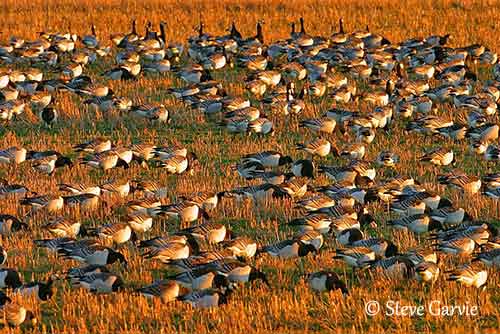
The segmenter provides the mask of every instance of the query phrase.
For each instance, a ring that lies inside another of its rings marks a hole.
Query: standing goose
[[[48,106],[44,108],[39,112],[39,117],[45,124],[50,126],[51,125],[56,122],[58,117],[58,113],[56,109],[54,107]]]
[[[341,44],[347,41],[348,35],[345,33],[343,23],[344,23],[342,18],[340,18],[339,21],[339,30],[338,32],[333,34],[330,36],[330,40],[335,44]]]
[[[99,45],[99,41],[98,41],[94,24],[92,24],[91,27],[91,35],[86,35],[81,38],[81,42],[88,48],[93,49],[97,48]]]

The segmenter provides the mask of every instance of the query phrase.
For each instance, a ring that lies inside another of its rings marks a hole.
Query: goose
[[[6,250],[1,246],[0,247],[0,266],[3,266],[7,260],[8,255]]]
[[[111,142],[109,139],[102,137],[98,137],[90,140],[80,144],[74,145],[73,148],[76,152],[99,153],[103,153],[102,152],[111,150]]]
[[[349,247],[365,247],[370,249],[374,251],[377,257],[384,257],[389,258],[394,256],[399,255],[398,248],[392,241],[381,238],[371,238],[367,239],[363,239],[354,241],[348,244]]]
[[[428,239],[433,240],[446,241],[464,237],[467,237],[475,241],[476,245],[483,245],[487,243],[490,237],[498,233],[495,227],[488,224],[472,225],[465,224],[461,224],[447,230],[434,233],[432,237]]]
[[[284,182],[276,186],[275,187],[275,192],[273,195],[278,197],[283,196],[294,198],[300,198],[304,196],[307,191],[308,184],[309,182],[307,178],[294,178]]]
[[[153,226],[153,218],[147,214],[140,212],[136,212],[138,213],[131,213],[127,215],[127,224],[129,225],[133,232],[138,233],[144,233],[150,230]]]
[[[388,221],[387,225],[397,229],[408,230],[413,232],[417,234],[421,234],[437,229],[442,229],[442,225],[440,221],[435,220],[431,217],[425,214],[415,214],[410,216]]]
[[[303,177],[314,178],[314,163],[310,160],[304,159],[301,159],[294,161],[291,166],[291,173],[296,177]]]
[[[33,168],[39,172],[47,175],[52,176],[57,168],[61,168],[65,166],[72,167],[73,163],[70,158],[61,155],[56,152],[56,154],[46,156],[38,158],[35,158],[32,164]],[[34,159],[29,159],[32,160]]]
[[[135,193],[136,191],[140,191],[147,197],[151,197],[160,199],[168,196],[169,190],[167,187],[163,187],[156,182],[152,181],[140,180],[136,180],[134,185],[131,187],[130,191]]]
[[[257,243],[253,240],[247,237],[237,237],[230,240],[223,241],[221,244],[224,248],[231,251],[235,257],[241,258],[245,258],[249,259],[255,256],[257,251]]]
[[[331,291],[340,290],[344,296],[349,294],[349,292],[346,285],[339,277],[335,272],[331,271],[319,271],[306,275],[306,279],[311,289],[317,292]]]
[[[225,258],[225,259],[216,260],[212,262],[207,265],[208,268],[213,268],[220,274],[224,275],[227,279],[228,282],[234,283],[247,282],[251,282],[257,280],[261,280],[265,283],[267,287],[271,287],[265,273],[248,264],[241,262],[237,260]]]
[[[181,286],[191,290],[202,290],[212,288],[219,288],[224,287],[228,285],[228,281],[226,276],[219,274],[214,271],[207,268],[200,268],[192,271],[188,271],[177,274],[166,278],[168,280],[177,282]]]
[[[186,245],[188,241],[188,237],[184,235],[175,235],[171,234],[173,235],[160,236],[147,240],[141,240],[138,246],[138,248],[145,248],[160,249],[165,246],[169,245],[173,243],[177,243],[181,245]]]
[[[69,208],[75,208],[77,207],[82,210],[93,210],[97,208],[100,202],[100,198],[98,195],[87,193],[82,194],[77,194],[73,195],[63,196],[64,205],[65,205]]]
[[[303,257],[307,255],[312,252],[317,252],[316,247],[312,244],[307,244],[301,241],[289,239],[277,243],[262,247],[257,250],[256,255],[266,253],[274,257],[278,257],[284,259],[288,259],[292,258]]]
[[[152,216],[156,216],[157,212],[157,208],[161,205],[161,202],[156,198],[152,197],[148,197],[143,199],[130,201],[126,204],[128,213],[144,213]]]
[[[101,190],[99,186],[91,186],[81,183],[76,183],[72,184],[66,183],[60,183],[62,184],[58,184],[59,190],[62,191],[68,192],[72,194],[78,195],[79,194],[93,194],[99,196],[101,192]]]
[[[447,254],[458,255],[463,256],[467,256],[471,255],[474,251],[476,244],[474,240],[466,236],[461,236],[448,240],[438,240],[437,245],[437,250]]]
[[[109,223],[92,229],[88,229],[89,234],[92,235],[97,236],[107,242],[112,243],[119,245],[125,243],[130,240],[135,242],[136,236],[134,231],[128,223]]]
[[[21,286],[22,284],[19,273],[16,270],[8,268],[0,268],[0,286],[2,289],[5,288],[10,288],[15,289]]]
[[[47,194],[49,195],[45,195],[30,197],[26,197],[20,200],[20,205],[30,206],[33,211],[37,211],[41,209],[45,209],[49,212],[53,212],[58,211],[63,209],[64,203],[64,199],[59,195],[51,194]]]
[[[331,149],[331,145],[329,141],[325,139],[321,138],[316,138],[316,139],[309,142],[296,144],[296,148],[299,150],[302,150],[308,153],[312,156],[317,155],[321,157],[325,157],[329,154]]]
[[[177,299],[183,302],[187,303],[191,305],[195,308],[207,308],[219,306],[227,303],[228,302],[227,298],[230,290],[223,291],[215,289],[206,289],[199,291],[194,291],[190,293],[177,297]]]
[[[464,221],[473,221],[472,217],[462,208],[458,208],[451,206],[446,206],[444,207],[431,211],[430,216],[434,220],[438,221],[445,226],[455,225],[460,223]]]
[[[250,154],[248,154],[242,157],[241,161],[254,161],[259,163],[266,168],[270,168],[277,167],[292,163],[293,159],[289,156],[284,155],[276,151],[264,151]]]
[[[163,303],[167,303],[176,300],[179,295],[180,287],[178,283],[174,281],[166,280],[158,280],[149,285],[136,289],[137,292],[144,296],[152,298],[159,297]]]
[[[344,31],[343,20],[341,17],[339,20],[339,30],[338,32],[331,35],[329,39],[335,44],[341,44],[347,41],[348,36]]]
[[[322,193],[313,195],[295,202],[298,205],[295,207],[304,209],[307,211],[316,211],[320,209],[334,206],[336,204],[336,200]]]
[[[170,114],[163,104],[157,105],[143,104],[145,105],[133,106],[130,109],[130,111],[139,116],[146,119],[151,120],[155,120],[168,123],[170,122]]]
[[[440,166],[446,166],[450,164],[454,163],[455,159],[454,155],[453,150],[449,150],[445,148],[437,148],[428,152],[419,158],[420,161],[429,162],[435,165]]]
[[[488,276],[488,272],[479,265],[477,264],[467,264],[457,268],[444,272],[449,275],[447,278],[448,281],[455,281],[467,287],[473,286],[479,289],[486,284]]]
[[[415,266],[415,278],[419,281],[426,283],[434,284],[437,280],[439,277],[441,271],[439,267],[436,263],[424,261],[419,263]]]
[[[183,200],[192,202],[197,204],[201,208],[206,211],[214,210],[220,202],[223,196],[223,194],[219,192],[219,193],[208,191],[203,192],[198,192],[189,196],[181,196],[180,199]]]
[[[487,251],[483,251],[475,256],[472,261],[474,262],[479,261],[483,263],[488,266],[493,266],[500,267],[500,248],[494,248],[494,249]]]
[[[258,120],[262,113],[258,108],[252,107],[244,107],[246,108],[242,108],[224,113],[224,115],[225,119],[232,120],[230,119],[238,120],[245,119],[249,121],[253,121]]]
[[[301,232],[313,230],[317,231],[323,234],[327,234],[330,230],[330,226],[332,223],[332,218],[325,214],[310,214],[304,217],[293,219],[287,223],[289,225],[298,227]]]
[[[421,263],[430,262],[436,264],[438,263],[438,258],[437,254],[433,248],[427,247],[421,247],[417,248],[411,249],[404,253],[403,256],[404,256],[409,260],[416,266]]]
[[[370,265],[375,261],[376,257],[375,252],[369,248],[363,247],[352,247],[354,248],[340,249],[336,249],[336,255],[332,258],[341,260],[345,262],[350,266],[356,268],[362,268],[366,267]]]
[[[235,188],[230,190],[221,192],[221,195],[224,197],[235,198],[240,201],[246,198],[252,199],[253,201],[258,202],[267,199],[265,198],[270,198],[276,189],[274,185],[269,183],[265,183],[260,185],[254,186],[248,186]]]
[[[154,215],[165,215],[171,218],[176,218],[180,219],[182,223],[189,223],[193,222],[202,217],[205,219],[209,219],[208,214],[195,203],[188,201],[182,201],[182,202],[166,205],[161,205],[153,208]]]
[[[91,26],[91,35],[86,35],[81,38],[81,42],[85,45],[85,47],[92,49],[99,47],[99,42],[96,36],[96,31],[95,26],[93,23]]]
[[[324,238],[322,234],[317,231],[311,230],[313,231],[308,231],[300,232],[297,234],[293,236],[293,239],[308,245],[313,245],[317,253],[320,249],[323,246],[324,242]]]
[[[81,287],[91,292],[96,293],[110,293],[118,291],[123,288],[124,284],[122,278],[118,275],[107,272],[98,272],[84,275],[79,277],[71,277],[71,284],[75,287]]]
[[[185,243],[184,244],[176,242],[170,242],[165,244],[161,245],[161,247],[153,248],[142,255],[147,259],[151,259],[160,261],[160,262],[168,264],[170,262],[174,260],[185,259],[189,257],[193,251],[190,245]]]
[[[107,171],[116,167],[120,167],[129,168],[129,164],[125,160],[121,158],[117,151],[113,150],[105,151],[84,157],[80,160],[80,164],[84,164],[93,168],[100,169],[104,171]]]
[[[255,120],[251,121],[247,123],[246,132],[250,134],[253,133],[264,135],[274,135],[274,131],[273,122],[266,118],[262,117]]]
[[[37,297],[39,300],[44,301],[51,299],[54,293],[53,284],[53,280],[52,276],[45,282],[32,282],[24,284],[18,287],[14,291],[14,293],[23,295],[24,296],[28,296],[32,295]]]
[[[300,127],[306,128],[316,132],[328,134],[332,134],[334,132],[336,125],[336,121],[327,117],[322,117],[324,118],[310,119],[306,119],[299,122]]]
[[[27,150],[25,148],[17,147],[9,147],[9,148],[2,150],[0,150],[0,163],[8,163],[19,164],[25,161],[26,159]]]
[[[0,322],[8,325],[9,326],[16,327],[28,321],[29,321],[32,326],[36,326],[37,320],[32,311],[28,310],[24,307],[16,303],[8,303],[0,307],[0,319],[2,319]]]
[[[469,176],[459,171],[454,171],[447,174],[442,175],[438,175],[438,180],[440,184],[449,185],[454,188],[459,189],[467,193],[474,194],[478,193],[481,188],[482,183],[479,177],[473,176]]]
[[[228,239],[232,236],[231,231],[225,227],[225,225],[218,223],[211,222],[207,222],[202,224],[180,230],[175,234],[185,235],[198,241],[204,241],[210,244],[216,244]]]
[[[63,218],[58,218],[48,222],[47,224],[43,225],[43,229],[44,229],[51,233],[54,237],[59,238],[67,237],[74,238],[79,234],[82,228],[81,223],[77,221],[70,221]]]
[[[85,246],[73,248],[63,244],[62,248],[58,249],[58,253],[65,258],[73,259],[78,261],[87,263],[89,265],[104,265],[112,264],[118,261],[127,267],[127,262],[123,254],[117,252],[110,248],[98,245]]]

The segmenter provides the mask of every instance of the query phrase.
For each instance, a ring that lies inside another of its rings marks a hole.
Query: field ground
[[[334,245],[330,240],[318,257],[308,257],[301,261],[282,261],[264,257],[255,264],[269,275],[272,290],[258,283],[241,287],[224,307],[199,311],[180,303],[163,305],[157,300],[151,302],[126,292],[103,296],[72,290],[68,285],[57,282],[57,296],[49,302],[25,301],[41,320],[33,333],[125,333],[154,332],[159,333],[188,332],[205,333],[278,332],[282,333],[327,332],[470,332],[497,332],[500,325],[500,277],[497,272],[491,276],[484,292],[459,287],[442,279],[431,289],[413,281],[390,281],[367,274],[354,279],[344,265],[332,260]],[[16,0],[5,0],[0,4],[2,41],[13,35],[33,39],[40,30],[68,30],[80,34],[89,33],[91,22],[96,25],[99,39],[106,40],[112,32],[128,31],[131,17],[137,18],[142,32],[144,21],[151,20],[156,26],[161,19],[167,22],[167,37],[174,41],[184,41],[193,33],[201,12],[209,33],[220,34],[235,20],[244,36],[253,35],[257,20],[264,19],[264,33],[267,41],[288,37],[290,22],[304,16],[310,34],[329,35],[340,17],[344,18],[347,30],[363,29],[366,25],[394,42],[413,37],[452,33],[451,46],[481,43],[500,53],[500,2],[490,1],[350,1],[195,1],[66,1]],[[247,184],[229,168],[241,155],[267,149],[275,149],[297,158],[303,156],[293,149],[295,143],[312,135],[297,128],[297,121],[286,122],[284,118],[273,118],[277,132],[275,136],[262,138],[227,134],[197,112],[186,108],[165,92],[166,88],[182,84],[172,74],[164,77],[146,76],[133,83],[110,82],[110,87],[121,95],[131,97],[134,102],[163,102],[173,113],[171,125],[155,125],[126,116],[100,114],[86,109],[76,97],[59,93],[57,105],[62,113],[60,122],[50,129],[38,124],[35,116],[29,115],[0,129],[0,148],[21,145],[34,149],[52,149],[70,153],[72,145],[97,135],[109,136],[118,144],[136,143],[183,144],[200,157],[202,167],[192,176],[166,176],[158,169],[143,170],[136,164],[128,170],[116,170],[109,174],[114,177],[131,179],[140,176],[157,179],[172,187],[172,202],[177,194],[203,190],[221,190]],[[400,155],[402,162],[395,167],[398,173],[412,176],[433,190],[446,195],[477,218],[498,222],[500,215],[498,202],[479,196],[468,196],[435,183],[438,170],[422,166],[416,159],[424,149],[440,145],[434,138],[404,134],[404,125],[398,124],[385,136],[379,134],[368,148],[367,157],[373,159],[380,150],[389,149]],[[213,214],[213,220],[225,222],[238,233],[249,235],[263,244],[291,236],[294,232],[282,224],[299,214],[291,201],[272,201],[261,207],[225,200]],[[19,236],[1,240],[9,252],[9,266],[20,269],[26,280],[47,278],[49,268],[60,272],[75,264],[60,260],[43,250],[35,249],[29,238]],[[478,304],[481,314],[470,317],[436,317],[429,314],[416,318],[407,317],[367,316],[364,311],[365,302],[372,299],[383,303],[394,299],[405,305],[426,305],[434,299],[448,305]],[[0,169],[0,176],[26,185],[40,193],[55,192],[57,183],[77,181],[97,184],[104,174],[82,166],[56,173],[55,177],[41,177],[27,165]],[[138,287],[164,275],[161,265],[141,258],[135,248],[129,245],[124,251],[130,261],[130,271],[114,266],[130,287]],[[337,292],[321,295],[311,292],[301,278],[302,273],[332,268],[345,277],[352,290],[345,299]],[[474,175],[500,171],[478,159],[463,145],[447,142],[456,152],[459,167]],[[416,245],[413,235],[393,232],[383,227],[388,215],[378,203],[371,206],[381,229],[370,233],[389,236],[404,249]],[[233,71],[215,74],[223,82],[231,96],[246,94],[240,79],[244,73]],[[111,208],[101,208],[96,214],[78,217],[92,225],[120,220],[121,210],[112,214]],[[303,117],[318,115],[330,107],[332,102],[324,99],[308,106]],[[23,213],[15,200],[2,202],[1,213],[19,215]],[[95,75],[111,65],[99,63],[85,70]],[[40,226],[49,216],[42,214],[35,217],[33,225]],[[37,227],[33,237],[47,236]],[[314,182],[326,184],[327,179],[319,178]],[[484,80],[489,75],[478,68]],[[125,202],[111,202],[115,208]],[[150,234],[158,234],[159,225]]]

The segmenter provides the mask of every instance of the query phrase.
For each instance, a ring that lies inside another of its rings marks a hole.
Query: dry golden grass
[[[415,282],[385,280],[381,278],[361,275],[359,279],[351,280],[350,270],[345,275],[352,292],[345,299],[337,292],[319,296],[308,289],[301,277],[303,273],[329,268],[341,270],[346,266],[332,260],[332,250],[335,246],[330,240],[317,258],[307,257],[299,267],[297,261],[280,261],[264,257],[256,265],[269,274],[272,286],[271,291],[258,283],[241,287],[224,307],[199,311],[180,303],[164,305],[157,300],[153,302],[126,292],[103,296],[70,289],[69,285],[58,282],[56,298],[46,303],[24,299],[24,304],[35,311],[40,321],[32,333],[162,333],[185,332],[207,333],[278,332],[282,333],[327,332],[460,332],[482,328],[496,332],[500,325],[500,276],[492,270],[486,291],[480,293],[473,289],[464,289],[440,279],[432,290]],[[449,33],[453,34],[452,46],[482,43],[499,52],[499,29],[500,2],[448,1],[347,1],[194,1],[82,1],[3,0],[0,4],[2,40],[12,35],[33,39],[40,30],[68,30],[78,34],[88,33],[91,22],[96,24],[99,38],[105,42],[112,32],[128,31],[131,17],[136,17],[141,25],[149,19],[156,25],[162,19],[168,23],[167,34],[171,41],[183,41],[193,33],[201,12],[209,32],[221,35],[234,19],[244,35],[254,34],[256,20],[265,19],[264,34],[268,41],[288,37],[288,22],[304,15],[310,34],[329,34],[342,16],[348,30],[364,29],[365,25],[395,42],[412,37]],[[126,171],[116,170],[106,175],[81,166],[59,172],[52,178],[40,176],[27,165],[2,168],[0,175],[11,181],[25,184],[40,193],[56,192],[56,183],[76,181],[97,184],[103,177],[134,178],[140,175],[158,179],[172,188],[172,202],[177,194],[205,190],[223,190],[246,183],[231,173],[229,166],[243,154],[266,149],[275,149],[298,157],[293,144],[312,135],[298,129],[295,122],[286,133],[284,119],[274,119],[277,129],[276,136],[262,139],[254,137],[232,136],[220,131],[196,112],[185,108],[166,94],[164,89],[180,83],[170,75],[164,77],[144,77],[134,83],[110,82],[114,91],[138,101],[161,101],[174,110],[172,126],[155,125],[116,115],[106,117],[86,110],[79,99],[67,94],[58,94],[58,105],[63,119],[50,131],[37,124],[29,117],[1,129],[0,149],[19,144],[34,149],[53,149],[70,153],[71,145],[99,134],[108,136],[120,145],[134,142],[183,144],[200,156],[202,167],[194,176],[164,176],[160,170],[142,170],[136,165]],[[432,138],[405,135],[399,124],[387,138],[380,134],[368,148],[367,157],[372,158],[389,146],[403,159],[396,171],[412,176],[450,198],[478,218],[497,221],[500,213],[498,202],[478,196],[463,196],[458,192],[434,184],[437,170],[423,166],[414,159],[426,147],[434,145]],[[224,222],[240,233],[254,237],[262,243],[289,237],[293,232],[280,224],[297,215],[291,202],[272,201],[259,208],[226,200],[213,214],[213,219]],[[21,235],[3,239],[1,244],[9,250],[9,266],[20,269],[26,281],[47,278],[51,271],[62,271],[75,264],[35,248],[28,237]],[[365,302],[372,299],[380,301],[397,300],[406,305],[426,305],[432,300],[439,300],[446,304],[478,304],[481,313],[475,317],[434,317],[428,314],[421,318],[401,317],[367,316],[364,311]],[[122,274],[129,287],[138,287],[164,275],[161,265],[142,259],[136,249],[131,246],[123,250],[131,265],[127,272],[117,265],[112,268]],[[458,166],[473,174],[486,173],[486,162],[478,161],[464,146],[449,142],[459,157]],[[69,211],[63,213],[94,225],[120,220],[120,216],[109,208],[101,208],[92,215]],[[406,250],[417,243],[412,235],[394,233],[384,228],[383,232]],[[15,199],[2,200],[2,213],[18,215],[24,213]],[[316,115],[330,106],[326,100],[309,105],[303,117]],[[244,94],[243,84],[225,82],[231,94]],[[32,226],[40,226],[50,216],[43,213],[34,217]],[[39,228],[35,228],[33,237],[47,237]],[[109,200],[112,206],[119,206],[124,200]],[[385,221],[387,214],[377,213],[379,222]],[[373,205],[370,209],[381,213],[381,205]],[[3,331],[31,332],[28,328]],[[157,226],[149,235],[160,233]],[[224,74],[217,74],[218,79],[224,80]],[[89,73],[96,74],[96,67]],[[444,264],[456,263],[455,259]]]

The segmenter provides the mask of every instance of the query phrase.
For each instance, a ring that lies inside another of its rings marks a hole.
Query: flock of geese
[[[163,21],[158,32],[147,22],[145,35],[139,34],[134,19],[130,33],[112,35],[113,48],[103,44],[92,25],[90,35],[42,32],[33,42],[14,37],[0,47],[0,117],[6,124],[16,122],[29,110],[49,127],[62,119],[54,100],[61,94],[72,94],[84,104],[105,114],[115,112],[170,126],[171,110],[161,103],[136,104],[105,85],[108,80],[134,81],[144,75],[174,75],[186,84],[168,89],[168,93],[185,106],[205,115],[214,130],[222,127],[225,136],[244,134],[263,139],[279,130],[273,124],[282,119],[303,129],[304,140],[296,144],[295,158],[272,149],[243,155],[233,167],[234,173],[251,182],[234,189],[214,189],[183,196],[162,184],[162,179],[109,180],[99,184],[59,184],[59,190],[39,193],[25,185],[0,181],[1,201],[17,196],[19,205],[30,210],[24,217],[0,214],[0,233],[4,239],[17,235],[33,238],[36,245],[57,254],[58,261],[82,264],[63,273],[50,273],[47,281],[24,282],[8,255],[16,249],[2,249],[1,260],[0,279],[1,319],[13,327],[35,319],[33,313],[10,299],[14,294],[33,295],[43,301],[51,299],[60,281],[67,280],[72,288],[83,288],[92,293],[111,293],[122,290],[171,303],[177,300],[199,307],[211,307],[227,303],[236,286],[256,280],[268,287],[281,284],[269,277],[257,258],[269,256],[289,261],[321,252],[325,242],[332,246],[335,266],[304,275],[311,289],[319,292],[337,290],[348,296],[350,288],[366,271],[432,285],[443,279],[478,288],[486,287],[489,275],[497,275],[500,264],[500,237],[496,225],[473,216],[442,195],[426,188],[419,180],[403,175],[388,177],[381,170],[390,171],[401,159],[388,149],[369,161],[364,153],[377,136],[389,136],[396,124],[404,124],[406,133],[416,136],[433,136],[436,148],[423,152],[413,152],[421,165],[438,175],[436,181],[471,196],[500,197],[500,173],[476,176],[451,168],[460,157],[450,148],[454,142],[466,144],[479,158],[494,162],[500,160],[499,127],[494,121],[500,94],[500,66],[496,54],[481,44],[455,48],[447,46],[450,35],[411,39],[395,44],[368,29],[346,33],[341,19],[338,31],[327,37],[308,35],[301,17],[299,30],[293,22],[289,38],[266,44],[262,23],[258,22],[255,35],[244,39],[234,22],[225,36],[213,36],[200,23],[198,33],[183,44],[168,44]],[[191,175],[202,167],[197,157],[204,154],[202,146],[195,154],[180,146],[164,146],[148,143],[121,146],[101,136],[73,145],[73,152],[34,151],[20,145],[0,149],[0,163],[8,165],[8,178],[25,164],[44,177],[53,177],[77,164],[109,173],[136,163],[144,168],[160,168],[164,174]],[[298,231],[289,238],[265,244],[210,218],[224,200],[238,202],[252,200],[256,206],[295,204],[297,217],[287,217],[287,225]],[[133,289],[116,270],[130,266],[122,247],[146,260],[162,262],[169,275],[146,286]],[[63,210],[80,210],[90,214],[104,205],[109,195],[125,199],[126,216],[118,222],[91,227],[79,220],[63,218]],[[221,81],[214,80],[212,74],[235,69],[244,73],[246,92],[241,96],[230,96]],[[419,246],[409,250],[388,238],[369,235],[381,235],[385,227],[415,235]],[[382,202],[395,219],[376,222],[368,204]],[[87,65],[112,58],[116,66],[90,78]],[[334,107],[316,113],[316,118],[303,118],[303,111],[328,98]],[[40,213],[54,217],[40,226],[33,226],[31,219]],[[477,67],[487,67],[492,80],[479,81]],[[343,264],[352,268],[351,278],[339,274]],[[326,185],[315,182],[321,174],[329,181]],[[161,222],[166,219],[180,222],[166,227]],[[359,105],[365,106],[366,112],[357,111]]]

